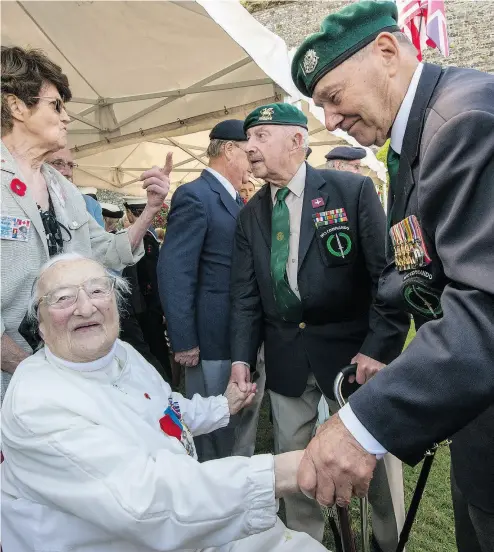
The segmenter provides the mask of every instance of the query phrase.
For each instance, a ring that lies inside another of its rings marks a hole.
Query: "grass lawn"
[[[455,552],[456,548],[454,539],[453,516],[449,483],[449,469],[450,465],[449,450],[442,446],[436,456],[420,506],[419,511],[406,550],[410,552]],[[269,398],[265,397],[260,419],[257,440],[256,453],[273,452],[272,428],[269,418]],[[404,466],[404,473],[406,500],[407,509],[420,471],[421,464],[412,469],[408,466]],[[332,535],[327,530],[324,543],[330,550],[334,550]],[[353,518],[358,535],[358,504],[354,500],[353,511]],[[416,333],[411,328],[406,346]]]

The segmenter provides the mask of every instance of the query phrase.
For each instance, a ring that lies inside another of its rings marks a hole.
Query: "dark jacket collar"
[[[421,138],[430,101],[442,74],[442,67],[425,63],[420,79],[412,106],[405,133],[401,155],[394,201],[391,206],[390,218],[391,224],[395,224],[404,218],[408,202],[415,185],[415,181],[412,169],[419,154]]]

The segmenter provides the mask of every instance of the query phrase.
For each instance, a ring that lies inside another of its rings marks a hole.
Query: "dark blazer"
[[[202,360],[221,360],[230,358],[229,335],[229,303],[231,260],[236,220],[240,208],[222,184],[208,171],[204,170],[199,178],[192,182],[179,187],[173,195],[164,242],[160,252],[158,264],[158,282],[160,296],[168,328],[168,333],[173,351],[178,352],[189,350],[199,346]]]
[[[303,312],[299,321],[283,322],[275,304],[270,272],[272,198],[269,185],[265,185],[240,213],[236,229],[232,274],[232,312],[231,316],[232,360],[246,361],[254,366],[258,346],[264,339],[267,381],[268,388],[286,396],[300,396],[305,388],[309,372],[313,372],[324,393],[332,397],[332,386],[335,375],[356,353],[361,352],[387,364],[401,352],[407,329],[408,317],[373,304],[380,274],[385,264],[384,242],[385,224],[384,213],[371,180],[351,173],[314,169],[307,165],[299,243],[298,282]],[[312,214],[344,207],[348,218],[346,233],[352,236],[353,251],[344,259],[329,255],[324,242],[317,235]],[[314,208],[311,200],[323,199],[323,205]]]
[[[401,356],[354,395],[350,401],[355,414],[376,438],[391,452],[408,463],[417,463],[431,444],[452,436],[452,460],[457,482],[468,501],[494,514],[494,140],[494,76],[471,70],[425,65],[407,126],[399,170],[397,194],[392,210],[393,224],[414,213],[420,222],[431,264],[422,270],[422,277],[441,293],[442,318],[428,321],[416,316],[416,323],[420,328],[415,339]],[[388,250],[389,264],[381,280],[379,300],[404,309],[399,291],[408,272],[398,274],[393,265],[393,250]]]

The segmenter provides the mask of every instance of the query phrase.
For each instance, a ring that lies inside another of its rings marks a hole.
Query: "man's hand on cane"
[[[340,420],[339,415],[335,414],[323,425],[307,447],[298,472],[298,483],[303,493],[314,498],[322,505],[331,506],[335,503],[339,506],[347,506],[353,495],[362,498],[367,494],[376,464],[376,457],[366,452],[355,439]]]

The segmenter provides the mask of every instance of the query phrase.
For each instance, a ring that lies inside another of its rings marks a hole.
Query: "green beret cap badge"
[[[291,73],[293,81],[300,92],[307,96],[312,96],[315,87],[322,77],[373,41],[382,32],[396,32],[401,30],[397,25],[398,13],[396,3],[389,1],[375,1],[366,0],[350,4],[338,11],[327,16],[321,23],[320,31],[307,37],[297,50],[292,60]]]

